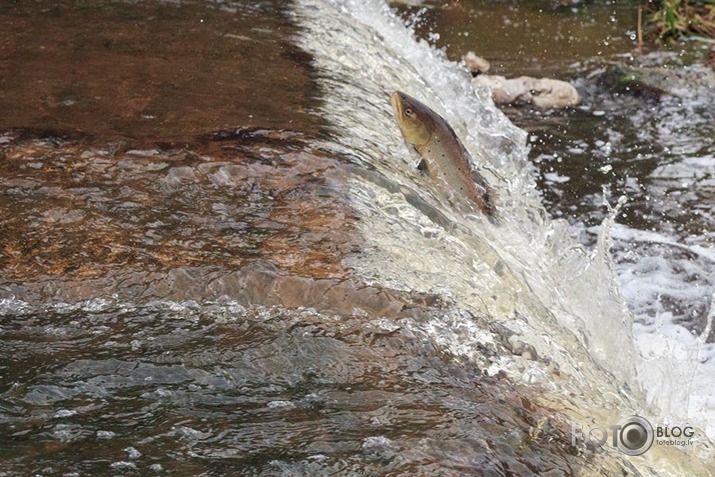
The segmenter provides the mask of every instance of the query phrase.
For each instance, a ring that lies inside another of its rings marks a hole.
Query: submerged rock
[[[515,105],[526,104],[531,104],[541,109],[561,109],[579,104],[581,99],[576,89],[569,83],[555,79],[543,78],[539,79],[526,76],[510,79],[496,75],[478,75],[473,80],[473,84],[490,87],[492,94],[492,98],[496,104],[511,104]]]
[[[0,237],[5,253],[0,259],[4,280],[34,281],[41,277],[71,277],[80,280],[110,275],[121,269],[157,270],[180,267],[241,266],[259,257],[268,259],[293,274],[321,278],[339,278],[347,274],[339,259],[357,246],[350,232],[355,218],[340,189],[329,186],[342,180],[339,165],[334,159],[313,152],[302,135],[293,132],[244,129],[233,133],[220,133],[192,140],[195,144],[185,149],[157,149],[151,154],[139,154],[136,148],[88,144],[88,139],[62,139],[55,136],[35,137],[28,131],[9,132],[7,142],[0,147],[0,188],[5,194],[9,212],[0,218]]]
[[[698,96],[701,92],[715,89],[715,71],[705,65],[695,64],[685,67],[667,67],[663,66],[653,67],[630,66],[621,64],[612,64],[594,72],[591,76],[600,85],[615,94],[624,94],[649,99],[658,100],[665,96],[674,96],[684,98]]]
[[[663,96],[672,94],[667,88],[672,88],[672,84],[668,85],[667,83],[672,80],[673,71],[665,69],[659,69],[637,68],[620,65],[612,65],[605,69],[598,77],[597,82],[614,94],[626,94],[647,99],[659,100]]]

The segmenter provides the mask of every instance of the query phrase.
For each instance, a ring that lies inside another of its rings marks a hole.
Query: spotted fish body
[[[397,91],[391,95],[391,104],[398,124],[405,139],[417,152],[423,160],[421,165],[431,178],[443,180],[455,193],[465,197],[483,213],[489,216],[494,216],[494,207],[492,201],[492,191],[480,174],[472,169],[470,156],[454,131],[442,117],[424,104],[404,93]]]

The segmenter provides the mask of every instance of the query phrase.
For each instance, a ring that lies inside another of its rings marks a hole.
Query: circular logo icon
[[[617,447],[624,453],[631,456],[636,456],[641,455],[648,451],[652,445],[654,440],[654,433],[652,425],[645,418],[638,416],[629,416],[619,423],[621,427],[618,431]]]

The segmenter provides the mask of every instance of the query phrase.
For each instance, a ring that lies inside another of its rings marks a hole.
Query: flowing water
[[[714,48],[706,41],[674,46],[668,51],[637,51],[637,2],[593,2],[560,9],[553,8],[554,2],[507,2],[504,8],[495,8],[496,2],[477,0],[438,8],[401,8],[402,16],[416,25],[421,36],[429,38],[455,61],[470,48],[491,60],[493,74],[547,76],[572,81],[584,99],[580,107],[561,112],[531,111],[527,108],[506,108],[509,117],[529,132],[530,156],[537,168],[539,187],[549,214],[567,219],[583,244],[592,248],[600,230],[599,225],[610,213],[608,205],[624,195],[628,198],[614,227],[612,255],[625,298],[634,315],[635,340],[649,363],[640,365],[640,379],[649,390],[649,402],[655,403],[663,414],[682,419],[691,416],[714,435],[713,391],[709,383],[712,372],[712,345],[704,345],[703,340],[713,343],[712,317],[715,265],[712,252],[713,184],[715,75],[711,67],[701,65],[704,53]],[[657,100],[606,87],[600,78],[612,64],[643,68],[666,93]],[[667,380],[669,393],[661,393],[662,380]]]
[[[548,218],[526,146],[528,137],[491,104],[485,91],[473,91],[466,72],[412,32],[382,1],[299,1],[294,3],[250,2],[127,4],[110,2],[89,11],[108,38],[135,38],[115,26],[139,25],[139,37],[165,31],[150,23],[171,17],[187,23],[165,35],[165,57],[202,55],[181,44],[215,39],[213,54],[195,73],[151,68],[162,56],[144,64],[144,43],[122,43],[111,64],[146,71],[143,87],[182,81],[211,86],[180,100],[146,90],[144,101],[98,99],[92,83],[68,93],[53,75],[40,80],[53,94],[33,103],[38,90],[27,88],[26,109],[2,117],[2,278],[0,285],[0,421],[6,430],[0,450],[0,475],[151,475],[711,475],[715,464],[711,445],[700,430],[692,447],[655,446],[642,457],[629,458],[607,445],[601,451],[572,436],[572,426],[610,425],[631,414],[643,414],[655,422],[706,424],[707,402],[691,413],[664,416],[643,373],[688,371],[688,391],[697,390],[701,344],[671,366],[639,357],[638,338],[609,253],[619,211],[604,214],[592,245],[579,243],[567,221]],[[450,202],[449,193],[420,174],[391,116],[388,97],[397,88],[426,101],[452,124],[497,194],[497,220],[460,213]],[[220,53],[230,41],[239,41],[236,80],[220,76],[229,63]],[[3,54],[11,59],[24,44],[16,33],[3,37]],[[663,379],[659,394],[679,403],[677,382]],[[91,64],[79,46],[67,65]],[[82,120],[99,110],[123,121]],[[7,24],[38,18],[19,9]],[[198,108],[205,123],[196,124],[182,115]],[[133,74],[119,92],[138,90]],[[79,114],[58,114],[62,108],[78,108]],[[254,72],[265,80],[246,83]],[[66,7],[66,22],[78,9]]]

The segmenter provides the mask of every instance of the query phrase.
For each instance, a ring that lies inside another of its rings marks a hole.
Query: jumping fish
[[[471,168],[471,157],[454,131],[443,118],[423,103],[400,91],[395,91],[391,96],[391,103],[396,120],[405,139],[417,152],[422,158],[420,168],[424,169],[431,178],[439,178],[455,191],[462,194],[487,216],[493,216],[495,211],[492,199],[493,192],[482,176]]]

